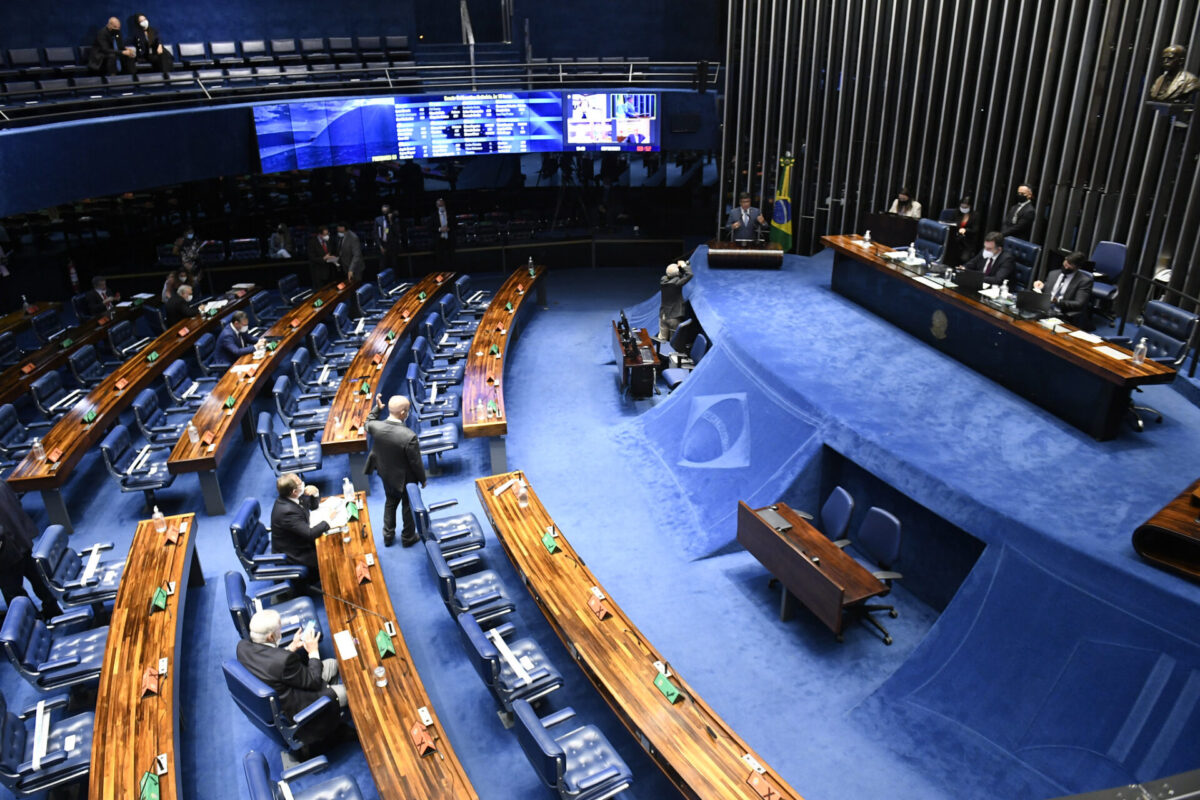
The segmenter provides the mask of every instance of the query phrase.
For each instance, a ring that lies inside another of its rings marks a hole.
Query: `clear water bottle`
[[[200,439],[199,431],[190,419],[187,426],[187,435],[190,442],[194,445],[198,443]]]
[[[1146,337],[1142,337],[1136,346],[1133,352],[1132,361],[1135,364],[1144,364],[1148,350],[1148,346]]]
[[[152,519],[155,530],[160,534],[166,532],[167,525],[164,516],[158,507],[154,505]]]
[[[529,494],[527,486],[523,480],[518,484],[517,493],[518,506],[522,509],[528,508],[529,504]]]
[[[530,257],[529,256],[527,266],[532,269],[535,265],[534,266],[534,261],[532,257]]]
[[[915,259],[916,256],[915,243],[910,243],[907,249],[907,258],[910,260]]]
[[[485,403],[483,399],[479,397],[475,409],[475,417],[477,421],[486,419],[488,411]]]
[[[870,244],[872,241],[871,231],[868,229],[865,233],[863,239],[865,243]]]
[[[355,502],[355,494],[352,482],[349,477],[344,477],[343,484],[343,495],[346,503],[350,503]]]
[[[375,685],[379,688],[386,688],[388,684],[387,673],[386,668],[381,665],[376,667],[373,671],[375,681]]]
[[[1003,301],[1007,301],[1010,297],[1009,286],[1008,280],[1004,280],[1002,283],[1001,290],[999,294],[999,298]]]
[[[46,454],[40,438],[35,437],[31,446],[31,451],[35,458],[39,460],[45,460]]]
[[[21,295],[22,306],[24,311],[26,315],[33,315],[33,307],[28,301],[25,295]]]

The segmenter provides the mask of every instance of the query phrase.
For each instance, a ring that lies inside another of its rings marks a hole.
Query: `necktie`
[[[743,226],[747,226],[749,222],[749,216],[747,212],[743,211],[742,216],[742,220]]]
[[[984,273],[985,276],[990,276],[994,259],[984,259],[985,266]]]
[[[326,242],[322,240],[321,245],[325,254],[327,255],[329,251],[328,247]]]
[[[1070,278],[1066,273],[1061,273],[1052,295],[1052,302],[1058,302],[1062,298]]]

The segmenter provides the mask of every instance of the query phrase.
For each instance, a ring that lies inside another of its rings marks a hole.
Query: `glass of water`
[[[387,675],[385,667],[381,665],[374,669],[375,685],[379,688],[384,688],[388,685]]]

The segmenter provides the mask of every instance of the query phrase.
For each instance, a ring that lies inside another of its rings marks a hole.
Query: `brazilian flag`
[[[771,242],[780,244],[783,250],[787,252],[791,250],[793,241],[792,212],[790,196],[791,173],[794,160],[791,156],[782,156],[780,160],[779,177],[773,211],[770,236]]]

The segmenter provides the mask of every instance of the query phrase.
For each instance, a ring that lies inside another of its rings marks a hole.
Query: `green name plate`
[[[324,303],[322,299],[319,298],[314,301],[313,306],[315,308],[320,308]]]
[[[369,395],[371,390],[370,385],[368,381],[364,380],[361,385],[359,390],[362,394]]]
[[[97,413],[94,409],[90,409],[83,415],[83,420],[85,424],[89,424],[93,422],[97,417]]]
[[[277,349],[280,344],[276,341],[271,341],[266,344],[266,350],[273,351]]]
[[[233,395],[229,395],[224,403],[224,408],[233,408],[236,403],[236,397]]]
[[[551,532],[548,531],[542,535],[541,540],[548,552],[552,554],[558,551],[560,548],[557,543],[556,538]]]
[[[659,673],[654,680],[654,685],[672,705],[682,696],[680,692],[666,675]]]
[[[499,354],[499,350],[498,345],[492,344],[489,351],[490,354]]]
[[[418,294],[418,298],[421,302],[425,300],[427,296],[426,292],[422,291]]]
[[[139,800],[160,800],[160,780],[158,775],[150,771],[146,771],[143,775],[140,782],[139,796]]]
[[[141,306],[144,302],[144,298],[134,298],[132,302],[135,307]]]
[[[146,356],[146,361],[151,363],[155,361],[160,357],[157,351],[153,351]]]
[[[395,331],[389,330],[386,335],[386,339],[389,341],[393,341],[396,337]]]
[[[375,641],[380,659],[395,655],[396,651],[392,640],[384,630],[380,630],[375,638]]]
[[[355,520],[359,519],[359,515],[360,513],[357,504],[353,502],[346,503],[346,510],[348,519]]]
[[[71,347],[74,343],[73,339],[69,338],[65,338],[67,339],[62,340],[60,344],[61,348],[65,350]]]
[[[153,596],[151,604],[151,613],[156,610],[165,610],[167,606],[167,593],[162,587],[158,587]]]
[[[531,266],[528,270],[528,274],[532,277],[536,277],[536,268]]]

